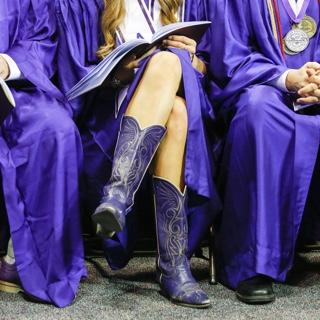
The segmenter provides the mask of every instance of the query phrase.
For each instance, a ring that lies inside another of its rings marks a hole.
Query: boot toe
[[[200,289],[199,285],[196,283],[190,282],[192,283],[179,284],[175,283],[173,287],[171,283],[167,283],[166,289],[163,285],[161,290],[166,293],[164,294],[169,297],[171,301],[176,304],[188,307],[195,308],[206,308],[210,306],[211,302],[208,296],[204,291]]]
[[[188,303],[190,305],[201,308],[202,307],[206,307],[210,306],[211,302],[207,294],[203,291],[198,289],[199,290],[189,293],[183,295],[182,302]]]

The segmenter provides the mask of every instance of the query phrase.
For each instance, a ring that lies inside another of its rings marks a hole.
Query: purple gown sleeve
[[[55,11],[58,23],[59,44],[58,51],[58,75],[59,87],[64,94],[69,90],[89,72],[90,68],[98,63],[98,59],[96,53],[99,47],[101,38],[100,33],[100,17],[101,13],[104,8],[104,4],[103,0],[55,0],[56,4]],[[71,106],[75,118],[81,113],[86,102],[83,96],[71,101]]]
[[[207,70],[210,63],[211,41],[211,29],[209,29],[205,34],[199,43],[197,49],[197,55],[207,66]],[[198,20],[202,21],[209,20],[208,10],[206,4],[205,0],[200,0],[198,4],[199,6],[199,13]]]
[[[211,30],[211,55],[210,72],[212,79],[210,96],[215,103],[222,104],[230,104],[239,94],[243,90],[253,85],[266,83],[280,76],[287,68],[282,58],[279,46],[273,35],[270,23],[269,13],[267,8],[266,1],[262,0],[253,1],[249,0],[208,0],[207,4],[209,8],[210,20],[213,22]]]
[[[202,21],[209,20],[206,3],[205,0],[193,0],[195,1],[190,1],[186,2],[186,13],[185,20],[188,21]],[[196,55],[206,64],[208,64],[210,60],[210,52],[211,42],[210,31],[209,29],[198,44],[197,47],[197,51]]]
[[[25,10],[21,10],[25,16],[21,17],[20,21],[21,25],[18,32],[15,36],[13,44],[6,52],[16,63],[23,74],[24,78],[29,81],[40,89],[48,93],[52,96],[59,99],[63,99],[63,96],[50,80],[55,75],[55,58],[57,43],[55,37],[56,27],[52,1],[48,0],[31,0],[29,7]]]

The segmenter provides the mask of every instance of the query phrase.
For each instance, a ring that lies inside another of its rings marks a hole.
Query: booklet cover
[[[303,104],[299,104],[296,102],[293,103],[293,108],[295,112],[299,112],[300,111],[308,108],[313,107],[319,106],[319,103],[306,104],[302,105]]]
[[[67,93],[68,100],[71,100],[98,87],[103,83],[122,60],[129,55],[134,55],[140,57],[154,46],[161,44],[163,40],[172,35],[182,35],[190,38],[198,42],[211,24],[211,21],[193,21],[191,22],[180,22],[167,25],[162,27],[155,33],[153,35],[151,39],[137,39],[126,42],[116,48],[84,77]]]
[[[4,121],[5,119],[16,105],[15,102],[14,98],[9,88],[4,80],[0,77],[0,126]]]

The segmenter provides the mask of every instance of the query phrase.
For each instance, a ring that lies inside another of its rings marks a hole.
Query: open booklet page
[[[82,79],[67,93],[67,98],[71,100],[100,86],[109,76],[117,66],[126,56],[135,54],[137,57],[141,56],[145,53],[152,47],[160,44],[166,38],[171,35],[183,35],[195,40],[195,41],[199,42],[201,38],[207,30],[211,23],[208,21],[195,21],[191,22],[181,22],[168,25],[161,28],[155,33],[149,41],[145,39],[132,40],[122,44],[115,49]]]

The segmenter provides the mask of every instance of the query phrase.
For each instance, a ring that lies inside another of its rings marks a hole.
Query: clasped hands
[[[315,104],[320,102],[320,64],[316,62],[308,62],[299,69],[291,70],[289,72],[286,79],[286,85],[288,90],[292,92],[296,92],[298,95],[297,103],[302,105],[311,104]]]

